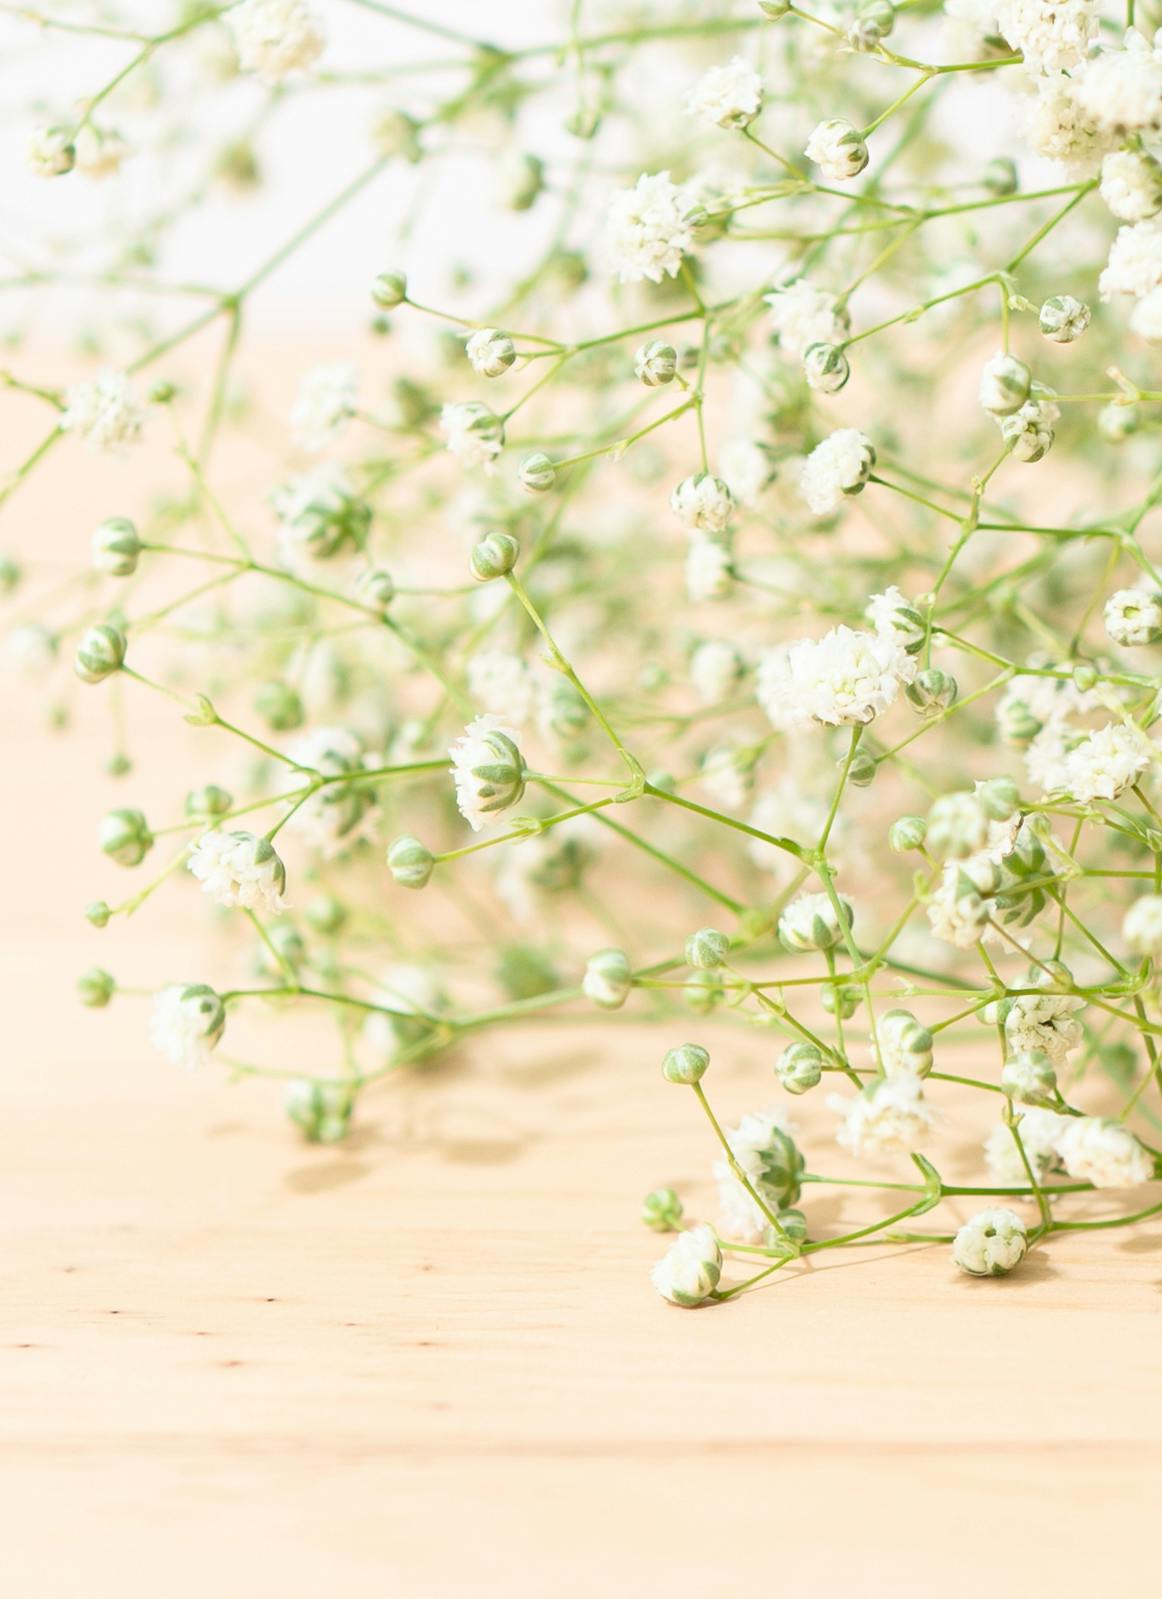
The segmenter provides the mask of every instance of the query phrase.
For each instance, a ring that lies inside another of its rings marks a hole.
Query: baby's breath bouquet
[[[68,711],[64,666],[109,701],[124,802],[98,820],[99,849],[133,875],[126,899],[88,906],[95,929],[143,914],[156,889],[226,908],[218,965],[174,976],[150,1001],[152,1042],[176,1066],[285,1080],[287,1112],[309,1141],[340,1141],[376,1088],[478,1034],[587,1016],[649,1022],[664,1081],[682,1087],[717,1151],[718,1215],[691,1227],[672,1188],[648,1193],[643,1220],[675,1237],[653,1276],[676,1305],[726,1300],[801,1256],[863,1240],[945,1239],[965,1273],[1003,1275],[1061,1230],[1123,1226],[1158,1214],[1162,913],[1158,347],[1162,340],[1162,49],[1149,8],[1073,0],[577,1],[410,9],[369,0],[243,0],[175,5],[0,6],[34,92],[6,101],[54,204],[40,239],[8,253],[5,303],[77,320],[80,348],[63,374],[12,332],[3,380],[40,429],[3,484],[8,660]],[[348,317],[318,363],[281,337],[299,392],[262,380],[264,295],[304,255],[328,263]],[[31,480],[67,480],[85,448],[123,458],[77,539],[73,578],[47,584],[20,504]],[[705,1018],[762,1033],[772,1075],[736,1128],[716,1117]],[[255,254],[220,217],[258,206],[289,126],[306,128],[324,193],[283,180],[295,216]],[[158,813],[135,798],[134,714],[150,695],[193,727]],[[979,1136],[978,1105],[990,1130],[970,1184],[945,1179],[930,1148],[939,1124]],[[867,1224],[830,1236],[803,1195],[830,1182],[869,1190]],[[786,1096],[826,1099],[839,1149],[799,1147]],[[134,1003],[133,975],[93,967],[79,982],[85,1004]],[[952,1235],[921,1219],[953,1194],[985,1206]],[[287,1015],[332,1023],[330,1057],[276,1026]],[[98,179],[114,201],[100,226],[73,198]],[[216,216],[216,246],[204,275],[186,260]],[[85,91],[60,98],[60,51]],[[1085,1194],[1120,1191],[1095,1220]]]

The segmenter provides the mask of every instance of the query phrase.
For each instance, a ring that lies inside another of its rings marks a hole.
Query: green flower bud
[[[111,576],[130,576],[136,571],[140,554],[143,546],[132,521],[116,516],[103,521],[94,532],[92,540],[93,563],[97,571]]]
[[[888,1075],[910,1075],[923,1078],[930,1072],[933,1062],[933,1035],[908,1010],[892,1009],[885,1013],[877,1022],[876,1033],[881,1069]]]
[[[894,852],[903,853],[922,848],[927,837],[927,822],[922,816],[907,815],[897,819],[889,828],[888,839],[890,847]]]
[[[379,274],[373,281],[371,292],[372,298],[376,305],[385,310],[393,309],[407,300],[407,277],[403,272],[388,271]]]
[[[480,582],[490,581],[503,576],[514,569],[520,554],[519,542],[511,535],[499,532],[486,534],[473,548],[470,558],[470,569],[473,577]]]
[[[177,387],[173,382],[166,380],[156,380],[149,389],[149,399],[152,404],[165,405],[173,401],[177,394]]]
[[[0,555],[0,594],[7,595],[15,590],[21,579],[21,570],[18,564],[11,558],[5,555]]]
[[[285,1103],[288,1116],[300,1129],[307,1141],[328,1144],[340,1142],[347,1135],[354,1106],[354,1092],[348,1084],[317,1082],[303,1079],[293,1082],[288,1086]]]
[[[858,51],[874,52],[893,29],[896,17],[895,7],[890,0],[864,0],[857,9],[856,18],[848,32],[849,43]]]
[[[878,764],[875,758],[866,750],[857,750],[851,759],[848,768],[848,781],[853,785],[860,788],[869,787],[874,781],[877,774]]]
[[[714,1010],[724,999],[725,993],[720,976],[714,971],[696,970],[688,977],[683,985],[683,998],[687,1007],[696,1014],[707,1014]]]
[[[730,951],[730,940],[728,936],[712,928],[706,927],[697,931],[686,940],[685,949],[685,957],[688,964],[698,969],[709,970],[723,965]]]
[[[642,1203],[641,1218],[644,1224],[652,1230],[659,1232],[677,1231],[683,1215],[683,1206],[676,1192],[671,1188],[660,1188],[652,1191],[646,1195]]]
[[[627,955],[621,949],[609,948],[597,952],[588,960],[581,986],[586,997],[601,1008],[611,1010],[620,1008],[625,1002],[633,986],[632,971]]]
[[[773,1198],[779,1209],[796,1203],[801,1193],[801,1178],[806,1163],[791,1137],[780,1129],[773,1128],[771,1142],[758,1152],[761,1163],[761,1168],[758,1181],[764,1194]]]
[[[347,909],[334,895],[320,895],[309,902],[305,909],[305,915],[308,922],[315,931],[326,936],[332,936],[341,931],[348,919]]]
[[[1047,1053],[1041,1050],[1031,1050],[1012,1057],[1006,1061],[1002,1071],[1001,1086],[1006,1095],[1015,1102],[1034,1107],[1056,1108],[1060,1101],[1056,1072]]]
[[[1095,687],[1098,679],[1098,673],[1090,663],[1082,662],[1074,666],[1072,673],[1072,678],[1075,685],[1081,693],[1087,693]]]
[[[824,1068],[824,1057],[817,1045],[804,1041],[791,1044],[781,1053],[775,1065],[775,1072],[782,1086],[790,1093],[797,1095],[804,1093],[817,1086],[821,1080]]]
[[[421,841],[411,835],[402,835],[391,843],[387,852],[387,863],[395,883],[410,889],[422,889],[430,880],[435,863],[432,853]]]
[[[1112,444],[1120,444],[1138,431],[1141,425],[1141,413],[1139,407],[1131,403],[1122,403],[1115,401],[1102,407],[1097,414],[1097,426],[1099,434],[1105,442]]]
[[[282,732],[291,731],[301,727],[305,719],[305,711],[298,693],[288,685],[278,680],[273,680],[260,685],[255,695],[254,704],[255,711],[271,730]]]
[[[979,400],[983,409],[998,417],[1006,417],[1018,411],[1029,398],[1033,375],[1027,365],[1013,356],[1002,352],[989,359],[982,370],[979,388]]]
[[[997,197],[1003,197],[1015,193],[1018,187],[1018,177],[1017,168],[1010,157],[998,156],[991,160],[985,168],[982,177],[982,184],[988,192]]]
[[[550,457],[542,452],[536,452],[524,458],[518,469],[518,481],[522,489],[531,494],[539,494],[549,491],[554,485],[556,474],[556,468]]]
[[[153,846],[154,840],[143,813],[134,809],[116,809],[106,814],[99,823],[98,840],[101,850],[120,865],[130,867],[140,864]]]
[[[192,696],[194,708],[183,718],[189,725],[198,726],[211,726],[216,724],[218,720],[216,711],[212,703],[206,695],[198,693]]]
[[[766,16],[776,19],[780,18],[788,14],[791,8],[791,0],[758,0],[759,8]]]
[[[958,696],[958,685],[954,677],[936,668],[929,668],[919,672],[913,682],[907,686],[905,693],[912,706],[923,714],[935,714],[948,709],[955,703]]]
[[[677,372],[678,360],[677,352],[671,344],[655,339],[640,347],[636,354],[634,368],[635,374],[646,387],[663,386],[672,382]]]
[[[413,164],[418,162],[423,154],[420,136],[423,127],[415,118],[400,110],[392,108],[381,115],[374,124],[373,137],[375,145],[383,155],[398,158]]]
[[[366,605],[382,613],[386,612],[394,599],[396,590],[394,580],[385,569],[371,568],[360,574],[356,586],[357,597]]]
[[[1019,790],[1015,782],[1008,777],[999,777],[981,782],[976,787],[975,796],[990,820],[999,821],[1009,820],[1019,808],[1020,803]]]
[[[841,346],[818,342],[808,345],[803,355],[803,369],[808,386],[813,390],[827,394],[837,393],[846,385],[850,377],[850,365],[847,355]]]
[[[233,806],[233,796],[227,791],[215,784],[209,784],[189,791],[185,800],[185,808],[187,816],[199,819],[216,819],[226,814]]]
[[[1039,310],[1039,324],[1042,334],[1053,342],[1070,344],[1083,334],[1091,322],[1091,312],[1089,306],[1070,295],[1059,295],[1046,299]]]
[[[77,991],[81,1004],[90,1008],[103,1008],[108,1005],[116,989],[116,984],[112,975],[100,968],[93,967],[81,974],[77,981]]]
[[[536,156],[528,153],[515,153],[504,162],[499,177],[497,198],[515,212],[531,209],[543,188],[545,169],[543,161]]]
[[[997,705],[996,718],[999,735],[1005,743],[1019,747],[1029,744],[1041,730],[1043,723],[1034,714],[1026,702],[1020,699],[1006,697]]]
[[[829,1014],[838,1016],[842,1021],[852,1017],[862,1001],[861,990],[849,985],[828,984],[823,986],[820,996],[821,1007]]]
[[[112,915],[111,909],[105,901],[94,901],[87,906],[85,912],[86,919],[95,927],[104,928],[108,923]]]
[[[109,757],[105,769],[110,777],[119,778],[128,775],[133,769],[133,764],[129,756],[119,750]]]
[[[85,683],[94,684],[100,682],[120,669],[125,661],[127,642],[124,633],[110,624],[97,624],[87,630],[80,640],[75,659],[74,668],[77,676]]]
[[[667,1081],[675,1084],[692,1086],[698,1083],[707,1071],[710,1061],[709,1053],[699,1045],[685,1044],[668,1050],[663,1060],[662,1071]]]

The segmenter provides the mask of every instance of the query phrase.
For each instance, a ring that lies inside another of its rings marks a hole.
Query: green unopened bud
[[[853,1016],[862,1001],[862,993],[857,987],[844,984],[829,984],[823,986],[820,996],[821,1005],[825,1012],[836,1016],[841,1020],[846,1020]]]
[[[300,696],[289,684],[274,680],[260,685],[256,693],[254,703],[255,711],[271,730],[282,732],[291,731],[301,727],[305,719],[305,712]]]
[[[1105,442],[1112,444],[1121,444],[1139,430],[1141,423],[1141,412],[1139,407],[1131,403],[1121,403],[1114,401],[1102,407],[1097,414],[1097,426],[1099,434]]]
[[[1000,821],[1009,820],[1019,808],[1020,802],[1019,790],[1016,783],[1010,778],[999,777],[977,783],[975,793],[977,798],[989,820]]]
[[[134,524],[126,518],[108,518],[98,526],[92,537],[93,566],[100,572],[114,576],[130,576],[136,571],[142,546]]]
[[[803,369],[808,386],[813,390],[827,394],[838,393],[850,379],[850,363],[842,347],[832,344],[815,342],[809,345],[803,354]]]
[[[394,308],[405,302],[407,297],[407,277],[403,272],[389,271],[378,274],[372,283],[371,296],[376,305],[385,310]]]
[[[678,358],[676,349],[666,341],[653,340],[640,347],[635,356],[634,369],[636,375],[646,387],[664,386],[673,380],[677,372]]]
[[[683,1206],[676,1192],[671,1188],[660,1188],[652,1191],[646,1195],[642,1203],[641,1218],[644,1224],[652,1230],[659,1232],[677,1231],[683,1215]]]
[[[891,1009],[879,1019],[875,1029],[881,1067],[887,1075],[908,1075],[924,1078],[931,1069],[933,1062],[933,1035],[911,1012],[903,1009]]]
[[[77,991],[81,1004],[90,1008],[103,1008],[108,1005],[116,989],[116,984],[112,975],[100,968],[93,967],[81,974],[77,981]]]
[[[791,1044],[781,1053],[775,1065],[775,1071],[781,1085],[790,1093],[797,1095],[804,1093],[817,1086],[821,1080],[824,1068],[824,1057],[820,1049],[812,1043],[804,1041]]]
[[[716,971],[704,970],[696,970],[688,977],[683,985],[683,999],[687,1007],[695,1014],[709,1014],[723,1001],[725,994],[720,975]]]
[[[585,996],[601,1008],[610,1010],[620,1008],[625,1002],[633,986],[632,971],[627,955],[621,949],[609,948],[597,952],[588,960],[581,986]]]
[[[893,29],[896,17],[895,7],[890,0],[864,0],[857,10],[855,21],[848,30],[848,41],[855,49],[867,52],[875,51]]]
[[[534,452],[523,460],[518,469],[517,478],[520,486],[526,493],[539,494],[549,491],[554,485],[556,474],[556,468],[550,457],[542,452]]]
[[[226,790],[215,784],[207,784],[189,791],[185,800],[186,814],[192,818],[201,819],[216,819],[226,814],[233,806],[233,796]]]
[[[949,709],[956,701],[958,694],[958,685],[954,677],[937,668],[928,668],[919,672],[905,690],[907,698],[914,708],[923,714],[930,715]]]
[[[758,0],[759,9],[768,17],[778,19],[788,14],[791,8],[792,0]]]
[[[728,936],[715,929],[707,927],[697,931],[686,940],[685,949],[685,957],[688,964],[698,969],[708,970],[721,967],[724,963],[730,951],[730,940]]]
[[[924,817],[912,815],[907,815],[897,819],[889,828],[888,836],[889,846],[894,852],[903,853],[923,848],[927,834],[927,824]]]
[[[1098,674],[1095,668],[1089,663],[1083,662],[1074,666],[1072,673],[1072,677],[1074,684],[1081,693],[1089,693],[1095,686],[1098,679]]]
[[[377,118],[373,128],[373,138],[376,146],[383,155],[398,158],[415,165],[421,158],[423,153],[420,137],[421,124],[401,109],[391,108]]]
[[[0,555],[0,594],[6,595],[14,591],[19,584],[21,577],[21,569],[15,560],[5,555]]]
[[[122,866],[131,867],[140,864],[152,847],[154,840],[143,813],[139,809],[115,809],[104,816],[98,826],[98,840],[101,851]]]
[[[848,782],[859,788],[869,787],[874,781],[879,767],[876,759],[868,751],[860,749],[855,752],[848,765]]]
[[[340,1142],[347,1134],[354,1105],[354,1093],[347,1084],[316,1082],[304,1079],[293,1082],[288,1086],[285,1101],[287,1115],[299,1127],[307,1141],[330,1144]]]
[[[1083,334],[1090,324],[1091,314],[1089,306],[1070,295],[1058,295],[1046,299],[1039,310],[1039,324],[1042,334],[1053,342],[1070,344]]]
[[[356,583],[356,593],[361,602],[382,613],[386,613],[395,597],[396,589],[393,578],[387,571],[379,568],[372,568],[361,573]]]
[[[979,387],[979,400],[983,409],[996,416],[1005,417],[1019,410],[1029,398],[1032,380],[1029,366],[1012,355],[1002,352],[989,359],[982,370]]]
[[[500,578],[513,570],[519,557],[520,547],[516,538],[508,534],[496,532],[485,535],[473,548],[470,558],[470,568],[472,575],[477,581],[484,582]]]
[[[1010,157],[998,156],[991,160],[985,168],[982,177],[982,184],[988,192],[997,197],[1004,197],[1016,192],[1018,185],[1018,175],[1016,165]]]
[[[332,936],[341,931],[348,919],[348,912],[342,902],[332,895],[320,895],[309,902],[305,909],[305,915],[308,922],[315,931],[326,936]]]
[[[85,915],[90,924],[98,928],[104,928],[108,923],[112,915],[111,907],[104,901],[93,901],[85,908]]]
[[[79,642],[74,665],[75,674],[84,682],[95,685],[120,669],[125,661],[127,642],[124,633],[110,624],[97,624],[86,631]]]
[[[1006,1061],[1002,1071],[1001,1086],[1005,1094],[1017,1103],[1038,1107],[1056,1107],[1059,1103],[1058,1083],[1055,1070],[1047,1053],[1041,1050],[1031,1050],[1015,1055]]]
[[[395,883],[410,889],[422,889],[431,878],[435,863],[432,852],[418,839],[411,835],[403,835],[392,842],[387,851],[387,863]]]
[[[691,1086],[698,1084],[707,1071],[710,1061],[708,1051],[695,1044],[685,1044],[668,1050],[663,1060],[662,1071],[667,1081],[675,1084]]]
[[[129,756],[119,750],[110,756],[106,764],[106,771],[111,777],[118,778],[128,775],[133,770],[133,764]]]
[[[497,199],[514,211],[523,211],[531,208],[542,191],[544,184],[545,167],[543,161],[533,154],[517,152],[506,159],[502,164],[498,175]]]

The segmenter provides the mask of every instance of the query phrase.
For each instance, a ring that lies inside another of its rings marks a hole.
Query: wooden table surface
[[[84,703],[78,736],[46,736],[36,697],[5,687],[0,822],[7,852],[0,910],[0,1278],[0,1467],[5,1591],[24,1599],[308,1598],[325,1593],[651,1595],[679,1586],[696,1595],[1083,1595],[1154,1571],[1162,1464],[1162,1228],[1060,1240],[1010,1280],[976,1282],[955,1275],[945,1249],[869,1247],[788,1271],[763,1290],[722,1308],[689,1313],[663,1305],[647,1282],[660,1242],[636,1220],[643,1190],[668,1181],[705,1209],[712,1151],[686,1092],[662,1083],[656,1062],[670,1038],[631,1024],[480,1039],[449,1067],[393,1083],[368,1104],[353,1138],[339,1149],[303,1146],[264,1087],[229,1087],[215,1068],[187,1078],[150,1050],[142,1000],[87,1013],[73,999],[75,974],[95,961],[146,985],[209,974],[205,928],[177,891],[131,923],[95,933],[79,914],[88,899],[126,887],[92,843],[96,815],[143,795],[100,776],[98,699]],[[728,1120],[773,1097],[768,1044],[724,1033],[716,1047],[713,1095]],[[815,1191],[808,1207],[820,1232],[867,1212]],[[829,1148],[832,1119],[813,1097],[800,1111],[809,1149]],[[146,766],[168,796],[162,710]]]

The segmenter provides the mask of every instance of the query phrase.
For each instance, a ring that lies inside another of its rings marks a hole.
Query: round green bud
[[[677,1231],[683,1215],[683,1205],[676,1192],[671,1188],[658,1188],[647,1194],[642,1203],[641,1218],[644,1224],[652,1230],[659,1232]]]
[[[764,1195],[774,1198],[779,1208],[796,1204],[801,1192],[801,1179],[805,1164],[803,1157],[791,1137],[781,1129],[773,1128],[771,1140],[760,1153],[762,1168],[759,1180]]]
[[[22,576],[20,566],[11,558],[5,555],[0,555],[0,594],[8,594],[15,590],[19,583]]]
[[[620,1008],[625,1002],[633,986],[632,968],[625,952],[616,948],[608,948],[595,953],[587,962],[581,986],[585,997],[602,1009],[612,1010]]]
[[[710,1062],[709,1053],[703,1048],[695,1044],[685,1044],[668,1050],[663,1060],[662,1068],[663,1076],[671,1083],[690,1086],[697,1084],[705,1074]]]
[[[1018,786],[1010,777],[999,777],[980,782],[976,788],[976,797],[989,820],[1000,821],[1009,820],[1020,807],[1020,799]]]
[[[111,811],[102,818],[98,827],[98,842],[102,851],[120,865],[131,868],[141,863],[152,847],[154,840],[143,812],[126,808]]]
[[[808,1235],[808,1225],[806,1216],[802,1211],[795,1208],[786,1208],[778,1211],[778,1218],[783,1229],[793,1243],[801,1244],[807,1241]]]
[[[115,991],[116,983],[112,975],[100,968],[93,967],[81,974],[77,981],[77,991],[81,1004],[90,1008],[103,1008],[108,1005]]]
[[[386,612],[394,599],[396,591],[394,580],[385,569],[372,568],[361,573],[357,581],[356,590],[357,596],[364,604],[382,613]]]
[[[192,818],[203,819],[215,819],[224,815],[230,810],[233,804],[233,796],[226,790],[215,784],[207,784],[189,791],[186,796],[185,803],[186,814]]]
[[[197,693],[192,696],[193,709],[183,717],[189,725],[198,726],[211,726],[216,724],[218,720],[217,712],[209,698],[205,694]]]
[[[435,863],[432,852],[418,839],[411,835],[402,835],[393,841],[387,850],[387,863],[395,883],[410,889],[423,889],[431,878]]]
[[[856,751],[848,766],[848,782],[857,787],[869,787],[874,781],[877,774],[878,764],[875,758],[868,751],[860,749]]]
[[[354,1092],[347,1084],[319,1082],[303,1079],[288,1085],[284,1104],[288,1117],[298,1127],[308,1142],[329,1144],[339,1142],[347,1135],[354,1106]]]
[[[795,1042],[782,1051],[775,1064],[775,1072],[782,1086],[790,1093],[797,1095],[804,1093],[817,1086],[822,1078],[824,1067],[824,1056],[817,1046],[809,1042]]]
[[[111,907],[104,901],[93,901],[85,908],[85,916],[91,925],[98,928],[104,928],[108,923],[112,915]]]
[[[1010,157],[998,156],[991,160],[985,168],[982,177],[982,184],[988,192],[997,197],[1003,197],[1015,193],[1018,187],[1018,175],[1016,165]]]
[[[677,787],[676,779],[672,773],[662,770],[655,770],[646,775],[649,788],[656,789],[665,794],[675,794]]]
[[[1055,1070],[1046,1052],[1035,1049],[1015,1055],[1005,1062],[1001,1078],[1001,1089],[1015,1102],[1030,1106],[1049,1108],[1059,1105],[1058,1083]]]
[[[502,165],[497,198],[515,212],[531,209],[544,186],[545,167],[542,160],[533,154],[520,152],[513,155]]]
[[[706,970],[696,970],[686,980],[683,986],[683,998],[687,1007],[696,1014],[709,1014],[724,1000],[725,992],[717,972]]]
[[[876,1033],[881,1067],[887,1075],[910,1075],[922,1078],[931,1070],[933,1062],[933,1035],[911,1012],[898,1008],[887,1011],[877,1022]]]
[[[663,386],[672,382],[677,373],[678,357],[676,349],[665,341],[653,340],[642,346],[636,353],[634,366],[635,374],[646,387]]]
[[[685,957],[688,965],[701,970],[711,970],[722,966],[730,951],[730,938],[714,928],[707,927],[699,930],[686,939]]]
[[[276,680],[272,680],[260,685],[255,695],[254,704],[255,710],[270,729],[280,732],[292,731],[302,726],[305,719],[305,711],[300,697],[296,691],[286,683]]]
[[[1141,423],[1141,413],[1139,407],[1131,403],[1122,403],[1115,401],[1102,407],[1097,414],[1097,426],[1099,434],[1104,441],[1111,444],[1121,444],[1139,430]]]
[[[519,557],[520,549],[519,542],[511,535],[499,532],[486,534],[473,548],[470,558],[470,568],[472,575],[477,581],[484,582],[500,578],[513,570]]]
[[[830,394],[838,393],[849,380],[851,373],[848,357],[840,345],[816,342],[807,347],[803,355],[803,369],[808,386],[814,391]]]
[[[119,751],[109,757],[105,769],[110,777],[119,778],[128,775],[133,769],[133,764],[129,756],[123,752]]]
[[[311,927],[320,934],[332,936],[340,932],[346,923],[348,916],[347,908],[334,895],[320,895],[309,902],[305,909],[305,916]]]
[[[958,685],[954,677],[937,668],[927,668],[918,673],[912,683],[907,686],[905,693],[912,706],[923,715],[935,714],[948,709],[955,703],[958,696]]]
[[[1072,673],[1073,682],[1079,691],[1086,693],[1094,688],[1098,679],[1098,673],[1090,663],[1082,662],[1074,666]]]
[[[888,836],[889,846],[894,852],[903,853],[923,848],[927,834],[927,823],[924,817],[913,815],[907,815],[897,819],[889,828]]]
[[[93,684],[100,682],[120,669],[125,661],[127,643],[124,633],[110,624],[102,623],[89,628],[81,638],[75,657],[74,670],[82,682]]]
[[[896,17],[895,7],[890,0],[864,0],[857,9],[855,21],[848,31],[848,40],[855,49],[867,52],[875,51],[893,29]]]
[[[537,494],[549,491],[554,485],[556,474],[556,468],[550,457],[542,452],[536,452],[526,457],[520,464],[517,475],[520,486],[526,493]]]
[[[820,1001],[824,1011],[845,1021],[854,1015],[862,1000],[862,995],[859,989],[849,985],[828,984],[823,986],[820,996]]]
[[[759,9],[768,17],[778,19],[788,14],[791,8],[791,0],[758,0]]]
[[[372,298],[376,305],[385,310],[395,308],[407,300],[407,278],[405,273],[394,271],[379,273],[373,281],[371,292]]]
[[[149,399],[152,404],[165,405],[173,401],[177,394],[177,386],[170,380],[157,380],[151,386],[149,392]]]
[[[117,517],[107,519],[98,526],[92,537],[93,564],[97,571],[110,576],[130,576],[136,571],[140,554],[143,547],[133,522],[126,518]]]
[[[375,145],[383,155],[398,158],[415,165],[421,158],[423,153],[420,137],[421,124],[405,112],[392,108],[377,118],[372,131]]]

